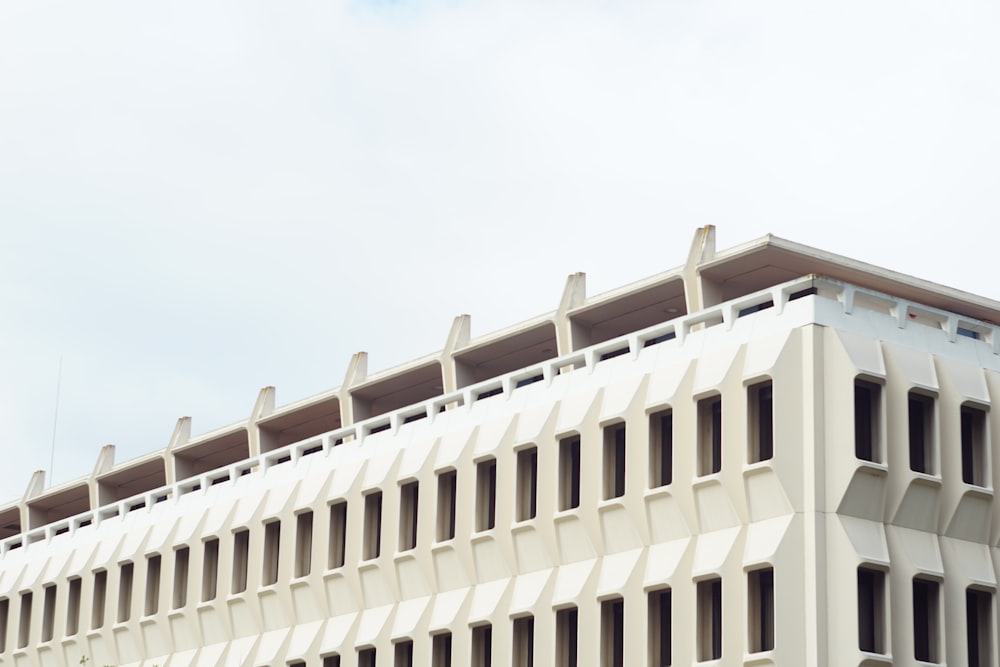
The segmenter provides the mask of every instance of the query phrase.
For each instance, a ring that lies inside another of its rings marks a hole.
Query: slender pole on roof
[[[62,359],[62,355],[60,355],[57,379],[57,385],[55,405],[52,437],[50,461],[49,472],[49,482],[51,486],[54,476],[54,465],[57,425],[59,404],[61,385]]]

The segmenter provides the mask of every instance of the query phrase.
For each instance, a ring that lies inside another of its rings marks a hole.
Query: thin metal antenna
[[[54,465],[57,425],[59,404],[61,385],[62,359],[62,355],[59,356],[59,366],[57,378],[57,385],[53,425],[49,474],[49,483],[51,486],[54,476]]]

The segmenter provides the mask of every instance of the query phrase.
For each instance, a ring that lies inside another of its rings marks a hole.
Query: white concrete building
[[[733,665],[822,666],[943,664],[998,665],[996,596],[1000,518],[993,498],[1000,471],[993,399],[1000,391],[1000,303],[773,237],[716,252],[713,228],[699,229],[684,266],[602,295],[587,297],[582,274],[571,276],[556,311],[496,333],[470,340],[470,319],[458,317],[442,351],[387,371],[367,375],[365,354],[355,355],[342,387],[283,407],[274,407],[274,389],[264,388],[248,420],[193,439],[183,418],[165,449],[118,465],[108,446],[89,477],[46,489],[38,472],[21,500],[0,508],[0,666],[92,665],[294,667]]]

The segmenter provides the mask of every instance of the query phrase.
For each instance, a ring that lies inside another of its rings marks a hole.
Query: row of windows
[[[748,651],[753,652],[770,651],[774,646],[774,577],[771,567],[748,572]],[[696,594],[699,660],[718,659],[722,653],[722,580],[717,578],[698,582]],[[661,589],[648,593],[649,654],[652,665],[669,665],[671,657],[671,589]],[[624,667],[624,600],[618,598],[601,603],[601,666],[606,667]],[[577,663],[577,608],[556,611],[557,664],[562,667],[575,667]],[[515,619],[513,628],[515,665],[532,665],[534,648],[533,617]],[[104,623],[108,571],[101,570],[94,573],[94,589],[91,610],[91,629],[99,629]],[[474,627],[472,638],[472,665],[482,667],[491,665],[491,625]],[[116,618],[118,622],[129,621],[134,563],[125,563],[120,568],[120,584]],[[27,648],[30,639],[34,593],[25,591],[20,597],[17,643],[19,649]],[[65,633],[70,637],[80,630],[81,579],[70,579]],[[205,576],[202,583],[202,600],[214,599],[218,578],[217,562],[208,558],[213,554],[217,557],[218,539],[206,542]],[[148,575],[145,614],[157,613],[161,556],[155,555],[147,559]],[[56,585],[44,587],[41,642],[52,641],[55,622]],[[175,608],[185,605],[189,549],[176,550],[177,566],[173,602]],[[434,636],[432,664],[441,667],[451,665],[451,635],[443,634]],[[0,653],[5,652],[11,600],[4,597],[0,602]],[[412,666],[412,642],[396,643],[395,666]],[[367,648],[359,651],[359,665],[374,665],[375,648]],[[234,590],[246,586],[246,571],[232,573]],[[339,657],[332,656],[324,660],[324,666],[339,664]],[[265,570],[272,569],[271,559],[265,559]]]
[[[886,572],[862,566],[857,571],[858,638],[859,650],[883,655],[888,652],[886,624]],[[913,656],[918,661],[936,663],[942,661],[940,581],[915,576],[912,581]],[[969,587],[966,591],[965,617],[966,625],[966,642],[969,667],[986,667],[990,662],[992,637],[991,628],[992,591]]]
[[[937,418],[935,396],[911,390],[907,397],[907,427],[909,466],[912,471],[931,475],[938,474],[937,451]],[[879,463],[883,462],[882,430],[881,421],[883,413],[881,385],[866,380],[856,379],[854,389],[855,456],[859,459]],[[959,410],[959,435],[961,455],[961,475],[964,483],[984,487],[989,486],[988,473],[988,423],[986,409],[965,403]]]

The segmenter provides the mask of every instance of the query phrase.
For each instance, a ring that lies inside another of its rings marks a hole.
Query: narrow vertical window
[[[333,569],[343,567],[345,563],[346,553],[347,503],[343,501],[330,505],[329,512],[329,534],[328,557],[328,568]]]
[[[934,437],[934,398],[911,391],[908,395],[908,433],[910,470],[933,475],[934,453],[933,449]]]
[[[216,599],[218,584],[219,558],[219,538],[212,538],[204,542],[203,551],[204,558],[203,560],[201,602],[206,602]]]
[[[769,460],[773,457],[773,391],[771,381],[753,384],[747,388],[748,420],[748,462],[753,463]]]
[[[380,491],[370,493],[365,496],[363,547],[363,560],[379,558],[381,549],[381,524],[382,502],[382,493]]]
[[[148,616],[158,613],[161,569],[161,557],[158,553],[147,556],[146,565],[146,581],[145,592],[144,615]]]
[[[721,396],[716,395],[698,401],[698,474],[702,476],[721,472],[722,462],[722,403]]]
[[[751,653],[774,650],[774,579],[772,567],[748,572],[748,601],[749,645]]]
[[[912,583],[913,603],[913,622],[914,656],[916,660],[927,662],[939,662],[938,640],[939,632],[939,585],[936,581],[914,578]]]
[[[516,618],[513,623],[513,644],[512,649],[513,659],[512,663],[513,667],[533,667],[534,643],[534,618],[531,616]]]
[[[580,437],[576,435],[559,440],[559,511],[580,507],[580,483],[581,461]]]
[[[339,655],[332,655],[322,656],[322,667],[340,667],[341,663]]]
[[[624,667],[624,603],[622,598],[607,600],[601,603],[601,625],[600,630],[601,634],[600,663],[601,667]]]
[[[265,524],[264,529],[264,541],[262,571],[262,584],[266,586],[276,584],[278,580],[279,570],[280,540],[280,534],[281,522],[276,520]]]
[[[983,487],[987,486],[986,481],[986,411],[965,404],[961,409],[961,435],[962,475],[963,481],[967,484]]]
[[[419,492],[418,482],[414,481],[403,485],[400,490],[400,502],[398,551],[407,551],[415,548],[417,543],[418,496]]]
[[[880,434],[881,390],[880,385],[861,380],[855,380],[854,397],[855,454],[858,459],[873,462],[881,462]]]
[[[94,586],[91,604],[91,629],[98,629],[104,626],[105,602],[107,586],[107,570],[101,570],[94,573]]]
[[[69,590],[67,604],[66,631],[66,636],[71,636],[75,635],[79,632],[79,628],[82,588],[82,579],[78,577],[69,580]]]
[[[25,648],[29,645],[30,637],[33,597],[33,593],[29,591],[21,594],[20,599],[20,609],[18,633],[18,648]]]
[[[664,410],[650,415],[649,420],[649,483],[651,489],[672,484],[672,465],[673,429],[672,410]]]
[[[376,649],[373,647],[372,647],[359,650],[358,659],[358,667],[376,667]]]
[[[885,653],[885,576],[883,572],[860,567],[857,574],[859,639],[859,647],[861,651],[873,653]]]
[[[440,542],[455,538],[456,525],[457,495],[457,473],[453,469],[438,474],[437,496],[436,540]]]
[[[476,531],[490,530],[495,527],[496,505],[496,459],[490,459],[477,463],[476,522]]]
[[[721,659],[722,655],[722,583],[720,578],[697,582],[697,634],[698,644],[697,648],[698,660],[703,661]]]
[[[43,615],[41,637],[41,642],[47,642],[52,640],[54,632],[55,606],[56,602],[56,586],[53,584],[44,587],[43,610]]]
[[[396,642],[394,649],[394,667],[413,667],[413,642],[409,640]]]
[[[537,484],[537,448],[531,447],[517,452],[516,477],[517,486],[516,503],[516,521],[522,521],[532,519],[536,516]]]
[[[190,551],[188,547],[183,547],[175,550],[172,606],[175,610],[184,607],[187,601],[187,592],[188,574]]]
[[[991,619],[992,596],[990,592],[969,588],[966,592],[966,612],[968,661],[969,667],[987,667],[990,663],[992,650],[991,643],[992,624]]]
[[[0,653],[6,652],[6,641],[9,622],[9,608],[10,604],[8,598],[2,598],[0,601]]]
[[[472,631],[472,658],[471,663],[472,667],[491,667],[492,663],[492,626],[487,624],[474,627]]]
[[[625,484],[626,428],[624,423],[618,423],[604,428],[603,485],[603,496],[605,500],[625,496]]]
[[[305,511],[296,516],[296,532],[294,577],[305,577],[311,573],[313,534],[313,511]]]
[[[233,594],[244,593],[247,588],[249,552],[249,530],[243,529],[234,533],[233,570],[232,568],[231,590]]]
[[[432,643],[432,667],[452,667],[452,637],[451,633],[442,633],[433,636]]]
[[[130,561],[121,565],[120,569],[119,590],[117,613],[117,623],[127,622],[131,616],[132,591],[134,576],[134,565]]]
[[[672,645],[671,626],[671,593],[670,589],[650,591],[648,598],[648,629],[649,667],[665,667],[671,664]]]
[[[556,667],[577,667],[578,663],[578,611],[576,607],[559,610],[556,615]]]

